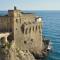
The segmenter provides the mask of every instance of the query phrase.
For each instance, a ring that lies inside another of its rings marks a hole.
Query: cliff
[[[45,46],[46,48],[44,48],[45,49],[45,53],[44,50],[41,51],[38,45],[37,45],[37,42],[35,42],[35,45],[31,45],[31,46],[36,46],[36,47],[32,48],[28,44],[29,49],[27,48],[27,46],[25,46],[25,48],[23,48],[23,50],[18,47],[17,46],[15,40],[12,41],[10,41],[8,39],[7,40],[4,37],[5,37],[7,36],[10,37],[10,40],[12,37],[9,35],[9,33],[3,33],[3,34],[0,34],[1,35],[0,37],[2,38],[0,39],[0,60],[36,60],[36,59],[41,59],[44,55],[43,54],[47,54],[46,50],[47,51],[48,42],[46,43],[46,41],[43,42],[43,45],[45,43]],[[39,41],[38,41],[39,42]],[[36,45],[37,45],[37,46]],[[25,49],[26,48],[26,49]],[[32,50],[31,50],[32,49]]]
[[[0,60],[33,60],[43,58],[44,55],[45,57],[47,50],[48,45],[44,40],[43,42],[42,31],[42,18],[41,17],[37,17],[35,16],[31,13],[25,13],[20,10],[16,9],[16,7],[14,7],[14,10],[8,10],[8,14],[3,16],[0,16]]]

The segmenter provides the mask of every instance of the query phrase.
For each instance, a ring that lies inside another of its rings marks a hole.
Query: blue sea
[[[52,50],[48,55],[48,57],[44,60],[60,60],[60,11],[31,11],[29,12],[34,12],[34,15],[39,16],[43,17],[42,18],[43,24],[43,36],[45,36],[45,38],[50,40],[51,42]],[[3,14],[1,11],[0,14],[4,15]],[[5,12],[4,14],[6,14]]]
[[[60,60],[60,11],[35,11],[35,13],[37,16],[41,16],[42,17],[43,25],[43,34],[45,37],[45,38],[50,40],[51,41],[52,51],[53,52],[50,52],[47,58],[47,59],[44,60]]]

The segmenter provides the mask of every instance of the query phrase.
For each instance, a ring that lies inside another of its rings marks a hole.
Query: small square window
[[[26,42],[28,41],[24,41],[24,44],[28,43]]]
[[[31,31],[31,26],[29,29],[29,34]]]

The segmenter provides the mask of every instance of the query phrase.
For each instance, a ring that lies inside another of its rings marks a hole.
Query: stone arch
[[[21,29],[22,33],[24,33],[24,26],[25,28],[24,24],[22,24]]]
[[[11,43],[12,41],[13,39],[14,41],[14,37],[12,32],[7,38],[8,42]]]

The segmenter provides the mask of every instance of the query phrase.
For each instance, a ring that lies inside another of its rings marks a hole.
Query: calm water
[[[52,52],[50,53],[49,54],[48,58],[45,60],[60,60],[60,11],[36,11],[36,13],[35,11],[36,15],[42,16],[43,20],[43,36],[44,34],[46,38],[49,39],[50,39],[51,43],[52,42],[51,46],[52,44]]]
[[[34,11],[35,15],[41,16],[43,20],[43,35],[52,42],[51,46],[52,44],[52,51],[53,52],[49,53],[49,55],[46,60],[60,60],[60,11]],[[3,13],[0,12],[0,14],[4,15],[3,14]],[[5,12],[4,13],[5,15]]]

